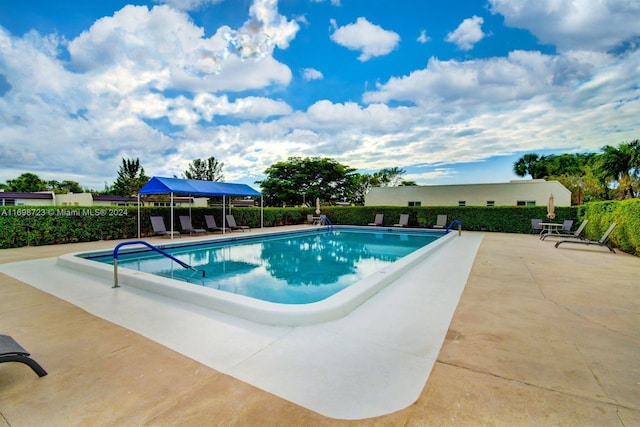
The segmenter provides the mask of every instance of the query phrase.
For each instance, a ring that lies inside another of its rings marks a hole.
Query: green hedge
[[[579,211],[579,218],[589,219],[586,229],[586,235],[593,240],[598,240],[614,221],[618,224],[610,236],[610,241],[624,252],[640,256],[640,199],[629,199],[621,201],[594,202],[580,206]]]
[[[0,207],[0,248],[105,240],[137,237],[137,209],[125,207],[72,207]],[[455,219],[461,220],[464,230],[515,233],[531,233],[531,218],[546,219],[546,206],[524,207],[356,207],[322,207],[322,214],[327,215],[334,225],[366,225],[374,220],[376,213],[384,214],[384,226],[391,226],[398,222],[400,214],[409,213],[409,227],[432,227],[436,222],[437,214],[447,214],[448,224]],[[633,199],[619,202],[596,202],[576,207],[557,207],[555,221],[560,222],[566,219],[573,219],[576,225],[585,218],[590,219],[585,233],[592,239],[599,239],[613,220],[619,224],[610,240],[623,251],[640,256],[640,200]],[[307,215],[314,214],[314,208],[265,208],[263,212],[265,227],[306,223]],[[213,214],[218,226],[222,225],[222,207],[194,208],[179,207],[174,209],[174,229],[180,230],[178,216],[191,214],[194,227],[205,228],[204,214]],[[171,211],[166,207],[141,209],[141,232],[144,237],[152,235],[149,216],[164,216],[166,226],[170,229]],[[232,212],[238,224],[259,228],[261,223],[261,210],[257,208],[233,208]]]
[[[446,214],[448,225],[455,219],[461,220],[464,230],[518,233],[531,233],[531,218],[545,219],[547,214],[547,207],[541,207],[387,207],[333,207],[323,208],[322,213],[328,215],[333,224],[367,225],[373,221],[377,213],[384,214],[383,226],[391,226],[398,222],[400,214],[409,214],[409,227],[432,227],[436,222],[438,214]],[[555,221],[560,222],[565,219],[576,220],[577,212],[576,207],[559,207],[555,209],[556,217]]]

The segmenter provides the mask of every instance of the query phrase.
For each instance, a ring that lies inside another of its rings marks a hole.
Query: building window
[[[517,201],[517,206],[536,206],[536,201]]]
[[[409,201],[408,204],[408,206],[421,206],[421,201]]]
[[[459,201],[458,204],[458,206],[466,206],[466,201]]]
[[[486,202],[486,206],[495,206],[495,201],[491,200]]]

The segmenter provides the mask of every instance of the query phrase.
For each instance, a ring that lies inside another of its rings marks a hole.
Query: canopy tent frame
[[[171,237],[173,240],[174,228],[174,195],[197,196],[222,196],[223,200],[222,213],[223,213],[222,224],[223,234],[226,234],[225,225],[225,209],[227,195],[230,203],[232,196],[260,197],[260,202],[261,215],[260,220],[261,224],[261,228],[264,228],[264,200],[262,194],[248,185],[244,184],[197,180],[175,178],[157,177],[153,176],[137,193],[138,203],[138,238],[141,238],[141,230],[140,195],[170,194],[170,202]],[[229,211],[231,214],[231,203],[229,205]]]

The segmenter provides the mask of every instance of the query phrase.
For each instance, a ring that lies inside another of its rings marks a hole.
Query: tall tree
[[[514,163],[514,173],[519,176],[524,177],[527,175],[531,175],[532,179],[541,179],[548,175],[547,168],[545,162],[545,157],[534,153],[530,153],[522,156],[519,160]]]
[[[356,173],[356,174],[351,175],[351,179],[350,192],[347,197],[347,200],[356,205],[364,205],[366,195],[371,189],[374,185],[374,179],[372,175],[366,174],[360,174]]]
[[[324,203],[331,203],[339,201],[347,201],[352,192],[352,175],[355,170],[332,159],[315,157],[311,158],[291,157],[286,161],[276,163],[265,170],[267,178],[261,181],[255,181],[261,187],[265,202],[269,206],[279,206],[286,205],[293,206],[302,204],[304,202],[313,203],[317,197]]]
[[[406,170],[398,167],[391,168],[385,168],[373,174],[374,186],[387,187],[391,187],[400,186],[403,181],[402,175],[406,174]]]
[[[623,143],[616,147],[609,145],[602,147],[603,152],[600,157],[600,171],[604,177],[617,181],[618,186],[622,198],[630,197],[631,198],[635,197],[634,184],[637,180],[640,168],[640,165],[638,160],[640,148],[640,142],[636,140],[629,143]]]
[[[601,200],[606,198],[605,186],[603,184],[602,180],[598,178],[594,172],[594,168],[590,164],[585,164],[581,169],[580,174],[563,174],[559,176],[550,176],[549,179],[557,180],[571,191],[571,201],[573,205],[578,205],[589,202]]]
[[[27,172],[22,174],[16,178],[12,180],[7,180],[6,189],[10,191],[19,192],[32,192],[43,191],[47,190],[46,182],[41,179],[36,175],[32,173]]]
[[[398,167],[386,168],[372,174],[353,174],[352,179],[351,192],[347,199],[356,205],[364,205],[365,197],[372,187],[401,186],[413,186],[417,185],[415,181],[406,181],[401,177],[406,171]]]
[[[60,182],[56,180],[49,180],[46,184],[48,189],[52,190],[56,193],[82,193],[83,190],[79,183],[75,181],[67,180]]]
[[[224,176],[222,170],[225,164],[218,161],[212,156],[205,160],[199,159],[195,159],[189,164],[188,169],[184,171],[184,178],[190,179],[212,181],[224,181]]]
[[[111,192],[112,194],[129,197],[137,193],[140,189],[149,179],[145,174],[144,169],[140,164],[139,159],[127,159],[123,158],[122,163],[117,174],[117,178],[112,187]]]

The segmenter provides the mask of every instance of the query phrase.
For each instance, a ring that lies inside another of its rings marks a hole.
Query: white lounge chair
[[[437,220],[435,225],[433,225],[433,228],[436,229],[443,229],[447,227],[447,215],[442,215],[442,214],[437,216]]]
[[[375,217],[374,221],[375,222],[367,224],[370,226],[382,226],[383,224],[383,222],[384,214],[376,214]]]
[[[394,227],[406,227],[408,226],[409,214],[401,214],[399,218],[399,222],[396,224],[394,224]]]

